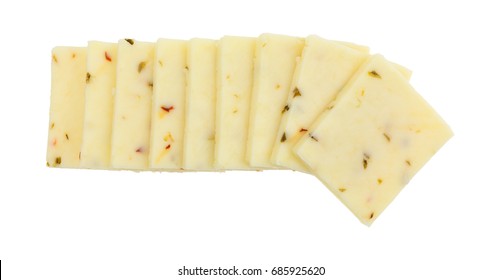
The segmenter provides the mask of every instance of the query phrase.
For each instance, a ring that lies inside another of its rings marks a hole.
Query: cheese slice
[[[47,166],[56,167],[79,167],[82,138],[84,110],[84,95],[86,80],[86,48],[66,47],[57,47],[52,50],[52,71],[50,111],[47,152],[46,156],[47,162]]]
[[[326,40],[316,36],[308,36],[306,40],[301,59],[296,68],[287,103],[281,110],[282,116],[272,155],[272,163],[298,171],[307,172],[307,167],[293,153],[292,149],[302,135],[308,132],[308,128],[329,102],[336,98],[337,94],[357,69],[369,57],[368,52],[355,49],[338,42]]]
[[[216,120],[215,127],[215,167],[221,169],[236,169],[242,170],[251,169],[245,158],[246,144],[247,138],[253,75],[253,63],[255,44],[255,38],[237,37],[226,36],[221,39],[218,46],[217,73]]]
[[[295,153],[307,164],[311,171],[315,175],[365,224],[370,225],[381,213],[416,173],[440,148],[452,135],[451,130],[441,118],[409,84],[405,77],[390,63],[381,56],[376,55],[366,62],[357,72],[340,94],[332,109],[328,109],[315,121],[307,135],[303,136],[294,148]]]
[[[117,43],[109,43],[92,41],[88,43],[87,52],[87,83],[85,89],[85,104],[83,136],[81,150],[81,167],[97,169],[110,168],[111,138],[111,133],[113,114],[113,98],[115,87],[116,75],[117,47]]]
[[[114,106],[114,112],[112,130],[111,155],[111,164],[113,168],[139,170],[148,168],[148,162],[150,135],[151,101],[153,82],[154,43],[139,42],[129,39],[119,40],[118,47],[118,54],[116,79],[116,92]]]
[[[187,76],[186,103],[184,139],[183,168],[186,170],[212,170],[214,165],[214,152],[216,101],[216,63],[217,41],[206,39],[193,39],[188,42],[187,59]]]
[[[152,114],[151,123],[150,148],[149,166],[153,169],[161,169],[180,170],[182,167],[183,143],[185,116],[186,64],[186,41],[175,40],[159,39],[156,45],[153,80]]]
[[[281,110],[286,104],[290,86],[296,65],[296,60],[301,56],[301,52],[304,45],[304,39],[280,35],[268,34],[263,34],[257,40],[256,45],[254,71],[254,79],[250,110],[248,138],[247,139],[246,159],[252,167],[269,168],[276,168],[276,165],[272,164],[270,159],[282,115]]]

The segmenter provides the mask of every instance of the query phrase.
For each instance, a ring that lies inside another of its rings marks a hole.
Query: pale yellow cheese
[[[88,43],[87,52],[87,70],[88,76],[85,91],[85,102],[84,125],[81,152],[81,167],[98,169],[110,167],[111,139],[111,134],[113,114],[113,97],[115,89],[117,54],[117,44],[92,41]]]
[[[301,52],[304,45],[304,39],[300,38],[281,35],[267,34],[263,34],[257,39],[255,55],[253,87],[250,109],[249,128],[247,142],[246,158],[251,167],[262,168],[276,168],[277,166],[271,163],[271,155],[282,115],[281,111],[286,104],[290,86],[296,65],[296,60],[301,56]]]
[[[151,124],[150,147],[150,168],[154,169],[173,170],[180,170],[182,166],[183,147],[185,116],[185,104],[186,76],[187,67],[186,64],[186,41],[161,39],[156,42],[153,81],[152,113]]]
[[[326,40],[316,36],[308,36],[306,40],[301,59],[296,68],[287,103],[282,109],[282,119],[275,139],[275,143],[272,155],[272,163],[284,167],[299,171],[307,172],[308,168],[293,154],[292,149],[302,135],[307,133],[308,128],[314,120],[331,100],[335,99],[338,93],[356,70],[369,56],[366,51],[362,51],[349,47],[342,43]]]
[[[255,38],[237,37],[226,36],[221,39],[218,46],[217,71],[217,83],[215,141],[215,167],[219,169],[238,169],[242,170],[251,169],[245,158],[248,127],[253,76],[253,63],[255,44]]]
[[[376,55],[366,62],[355,74],[336,100],[320,116],[296,145],[294,151],[309,168],[311,173],[317,176],[364,224],[370,225],[381,213],[416,173],[440,148],[452,135],[451,130],[441,118],[410,85],[404,76],[389,62],[380,55]]]
[[[183,167],[186,170],[212,170],[214,165],[214,151],[216,103],[216,63],[217,41],[206,39],[193,39],[188,42],[187,59],[187,77],[185,123],[184,138]]]
[[[86,48],[68,47],[57,47],[52,50],[52,70],[50,111],[47,152],[46,156],[47,162],[47,166],[56,167],[68,167],[72,168],[79,167],[80,163],[80,151],[82,140],[83,123],[84,113],[84,95],[86,80]]]
[[[116,79],[116,92],[114,106],[114,112],[112,130],[111,155],[111,164],[113,168],[140,170],[149,168],[148,162],[150,138],[151,102],[153,83],[154,43],[139,42],[128,39],[126,40],[120,40],[118,44],[118,55]]]

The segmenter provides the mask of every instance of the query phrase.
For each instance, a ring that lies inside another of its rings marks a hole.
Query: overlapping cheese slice
[[[281,110],[282,118],[275,141],[272,157],[272,163],[284,167],[299,171],[308,172],[307,168],[301,160],[295,156],[292,149],[301,136],[308,133],[308,128],[325,107],[327,103],[336,98],[337,94],[357,69],[368,57],[368,52],[355,49],[338,42],[326,40],[316,36],[308,36],[306,40],[301,59],[296,68],[287,103]]]
[[[245,158],[252,87],[253,81],[253,62],[255,46],[255,38],[225,36],[221,39],[218,46],[217,77],[216,115],[215,134],[215,153],[214,160],[215,167],[219,169],[242,170],[252,169],[251,168]]]
[[[47,151],[47,166],[56,167],[69,167],[73,168],[80,167],[80,151],[82,140],[85,94],[85,85],[88,78],[86,74],[86,59],[87,49],[74,47],[57,47],[52,50],[52,70],[50,112]]]
[[[88,43],[87,52],[87,72],[85,92],[85,107],[83,129],[84,130],[81,149],[81,159],[80,166],[86,168],[110,168],[111,141],[111,137],[113,114],[113,97],[115,89],[117,54],[117,44],[92,41]]]
[[[156,44],[153,77],[153,87],[152,110],[150,141],[149,167],[153,169],[170,170],[181,170],[182,164],[184,137],[185,113],[186,67],[186,51],[187,41],[160,39]]]
[[[295,146],[294,151],[317,177],[365,224],[371,224],[424,164],[429,160],[452,135],[450,128],[410,85],[404,76],[390,63],[379,55],[375,55],[362,66],[339,95],[338,99],[331,104],[315,122]]]
[[[247,140],[246,158],[251,167],[262,168],[276,168],[277,166],[271,163],[271,155],[282,115],[281,112],[286,103],[289,90],[292,80],[296,63],[299,59],[304,45],[304,39],[300,38],[280,35],[268,34],[263,34],[257,40],[255,53],[253,87],[250,110],[248,135]]]
[[[213,170],[214,164],[214,150],[215,128],[216,104],[216,59],[217,45],[216,41],[207,39],[191,39],[188,45],[187,58],[187,77],[186,100],[185,128],[184,133],[183,169],[187,170],[195,170],[200,171]]]
[[[111,145],[111,164],[113,168],[137,170],[143,170],[148,168],[150,145],[151,105],[152,99],[154,51],[155,43],[138,42],[131,39],[119,40],[118,47],[118,56],[116,78],[116,93],[115,98]]]

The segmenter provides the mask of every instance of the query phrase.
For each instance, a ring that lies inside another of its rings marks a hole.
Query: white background
[[[501,216],[501,124],[501,76],[500,9],[485,1],[435,1],[428,5],[420,1],[247,1],[132,1],[130,5],[89,0],[85,1],[1,1],[0,6],[0,166],[0,257],[4,279],[237,279],[229,277],[179,277],[176,271],[183,266],[223,267],[232,266],[271,269],[275,266],[325,266],[327,272],[323,279],[501,279],[501,231],[499,227]],[[314,34],[327,38],[364,44],[413,70],[412,84],[453,128],[455,135],[418,174],[370,228],[363,226],[316,178],[295,172],[283,171],[171,174],[49,169],[44,166],[49,109],[51,48],[57,45],[85,45],[88,40],[114,41],[126,37],[152,42],[160,37],[188,39],[192,37],[218,38],[224,35],[256,36],[264,32],[303,36]],[[245,279],[284,279],[269,276],[240,278]],[[297,276],[290,279],[313,279]]]

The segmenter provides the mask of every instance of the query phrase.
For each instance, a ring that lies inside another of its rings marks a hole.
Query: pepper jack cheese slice
[[[119,40],[118,47],[118,54],[116,79],[116,91],[114,107],[114,112],[112,132],[111,155],[111,163],[113,168],[130,169],[148,169],[148,160],[150,136],[151,100],[153,81],[154,43],[139,42],[129,39]]]
[[[186,99],[185,130],[183,160],[183,168],[187,170],[212,170],[214,165],[214,148],[216,96],[216,58],[217,44],[215,40],[201,39],[193,39],[188,43],[187,60],[187,78]]]
[[[81,167],[90,168],[110,168],[111,139],[111,133],[113,114],[113,98],[116,78],[117,44],[92,41],[88,43],[87,52],[87,72],[85,92],[85,106],[83,136],[81,151]]]
[[[310,168],[312,173],[318,177],[364,224],[369,225],[374,221],[422,166],[429,160],[452,135],[452,131],[440,117],[412,87],[401,73],[380,55],[375,55],[361,67],[340,94],[334,107],[325,111],[313,124],[308,135],[303,136],[293,150]]]
[[[185,111],[186,65],[186,41],[159,39],[156,45],[155,58],[153,77],[153,88],[150,151],[150,168],[157,169],[174,169],[179,170],[182,166],[183,143]]]
[[[272,162],[277,165],[290,168],[299,171],[308,172],[307,167],[293,154],[292,149],[302,135],[308,132],[308,128],[329,102],[336,98],[337,94],[357,69],[369,56],[367,51],[360,51],[338,42],[326,40],[316,36],[308,36],[306,40],[301,59],[296,68],[287,103],[281,110],[282,118],[278,132],[275,139],[275,144],[272,155]]]
[[[226,36],[222,38],[219,43],[218,50],[217,73],[216,121],[215,146],[215,167],[221,169],[251,169],[245,158],[246,144],[247,138],[253,75],[253,63],[255,44],[255,38],[237,37]]]
[[[54,167],[79,167],[80,150],[82,141],[83,122],[84,112],[84,95],[86,79],[86,49],[73,47],[57,47],[52,50],[52,71],[50,111],[47,153],[47,165]]]
[[[290,86],[293,76],[297,58],[301,56],[301,52],[304,45],[304,39],[280,35],[264,34],[257,39],[256,45],[254,71],[254,82],[250,110],[249,127],[247,143],[246,158],[251,167],[272,168],[277,168],[271,162],[270,158],[282,115],[281,110],[286,104]]]

